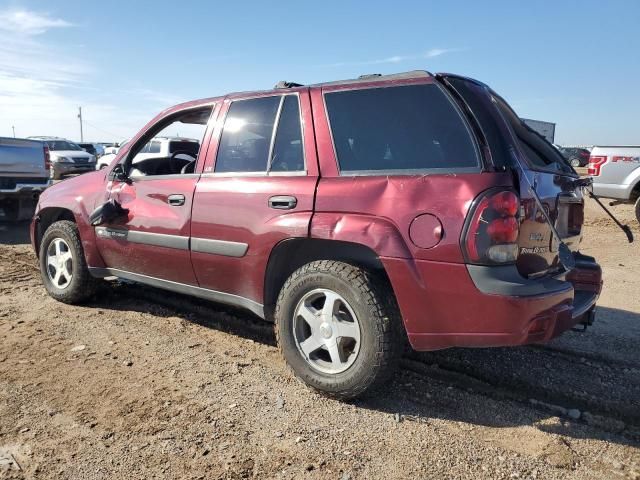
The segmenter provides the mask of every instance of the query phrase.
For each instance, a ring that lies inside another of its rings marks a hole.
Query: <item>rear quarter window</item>
[[[457,108],[437,85],[429,84],[329,92],[325,94],[325,101],[338,161],[341,172],[387,172],[408,173],[435,170],[443,171],[461,169],[475,169],[479,167],[479,155],[470,131]]]

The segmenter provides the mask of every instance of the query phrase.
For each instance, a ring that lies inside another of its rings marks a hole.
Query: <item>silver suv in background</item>
[[[29,139],[38,140],[45,143],[48,147],[50,152],[51,168],[51,177],[55,180],[61,179],[66,174],[82,173],[95,170],[96,160],[95,156],[85,151],[82,147],[66,139],[57,137],[45,137],[39,136],[37,137],[28,137]]]
[[[635,215],[640,223],[640,146],[596,146],[592,149],[588,167],[588,175],[593,178],[593,193],[601,197],[613,199],[621,203],[635,203]]]

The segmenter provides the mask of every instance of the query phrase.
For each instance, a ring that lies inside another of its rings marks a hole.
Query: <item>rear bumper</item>
[[[600,267],[589,257],[578,256],[576,269],[563,279],[528,280],[505,271],[490,276],[490,271],[470,273],[467,265],[384,258],[383,262],[395,291],[410,343],[415,350],[433,350],[454,347],[487,347],[520,345],[548,341],[577,324],[592,321],[594,307],[601,290],[602,280]],[[497,267],[485,267],[495,272]]]
[[[48,178],[44,183],[17,183],[11,188],[0,188],[0,196],[4,197],[15,196],[28,195],[34,193],[40,193],[52,184]]]
[[[632,189],[633,191],[633,185],[627,184],[615,184],[597,183],[597,177],[594,177],[593,192],[597,196],[619,200],[630,200]]]

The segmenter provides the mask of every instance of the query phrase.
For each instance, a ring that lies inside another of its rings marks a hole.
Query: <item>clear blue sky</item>
[[[85,137],[96,141],[131,136],[160,109],[179,101],[222,94],[229,91],[269,88],[282,79],[306,83],[351,77],[366,73],[387,73],[419,69],[453,72],[479,78],[505,97],[521,116],[557,122],[557,142],[567,144],[640,143],[640,1],[406,2],[373,1],[275,2],[269,7],[266,2],[162,1],[0,0],[0,135],[11,135],[11,126],[15,124],[17,135],[58,135],[78,139],[77,105],[82,105],[86,121]]]

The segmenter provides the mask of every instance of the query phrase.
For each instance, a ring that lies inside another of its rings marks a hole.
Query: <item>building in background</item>
[[[537,120],[522,118],[525,124],[546,138],[549,142],[553,144],[555,140],[555,129],[556,125],[555,123]]]

